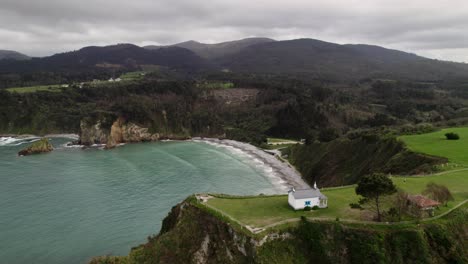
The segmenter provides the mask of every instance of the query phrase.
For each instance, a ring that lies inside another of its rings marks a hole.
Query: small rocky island
[[[35,154],[51,152],[53,150],[53,146],[52,145],[47,138],[43,138],[35,142],[28,147],[18,152],[19,157],[20,156],[23,156]]]

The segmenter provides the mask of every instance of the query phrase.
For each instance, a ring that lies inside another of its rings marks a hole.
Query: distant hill
[[[5,50],[0,50],[0,60],[6,59],[13,60],[29,60],[30,58],[30,57],[21,53],[15,51]]]
[[[79,50],[41,58],[35,58],[25,61],[0,60],[0,73],[51,72],[82,72],[105,71],[109,69],[119,69],[123,70],[136,69],[143,65],[155,65],[186,72],[214,71],[225,70],[241,73],[276,73],[292,75],[302,75],[310,78],[333,82],[338,81],[357,81],[372,78],[407,80],[433,82],[450,79],[455,79],[468,82],[468,64],[449,62],[429,59],[413,54],[372,45],[343,45],[311,39],[301,39],[282,41],[276,41],[265,38],[249,38],[246,39],[215,44],[205,44],[193,41],[185,42],[169,46],[154,46],[140,47],[130,44],[124,44],[102,47],[86,47]]]
[[[255,44],[274,42],[275,40],[267,38],[247,38],[240,40],[225,42],[214,44],[206,44],[195,41],[188,41],[172,45],[178,47],[185,48],[194,52],[201,57],[207,59],[215,59],[224,56],[230,55],[238,52],[245,48]],[[151,49],[158,49],[163,46],[147,46],[144,48]]]
[[[88,71],[93,69],[114,68],[134,68],[140,65],[154,65],[183,70],[188,72],[202,70],[200,69],[210,68],[210,63],[200,57],[191,51],[183,48],[175,47],[169,47],[156,50],[149,50],[130,44],[118,44],[118,45],[99,47],[93,46],[83,48],[77,51],[57,54],[47,57],[33,59],[28,61],[8,62],[0,61],[0,72],[9,72],[13,71],[20,72],[43,71]]]
[[[306,74],[317,78],[334,80],[339,79],[382,78],[402,78],[416,80],[434,81],[449,78],[468,78],[468,64],[447,62],[429,59],[405,52],[367,45],[342,45],[311,39],[298,39],[296,40],[280,41],[255,44],[247,47],[234,54],[229,55],[216,59],[216,64],[235,72],[294,73]]]

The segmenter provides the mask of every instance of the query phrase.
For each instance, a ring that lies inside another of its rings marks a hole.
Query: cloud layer
[[[374,44],[416,53],[428,57],[448,60],[468,62],[468,1],[464,0],[437,1],[417,0],[395,0],[391,1],[375,0],[290,0],[286,1],[264,0],[206,0],[202,1],[184,0],[82,0],[78,1],[62,0],[0,0],[0,49],[16,50],[30,55],[41,56],[72,50],[91,45],[105,45],[119,43],[133,43],[138,45],[159,44],[169,44],[190,40],[211,43],[256,36],[269,37],[280,40],[305,37],[340,43],[357,43]]]

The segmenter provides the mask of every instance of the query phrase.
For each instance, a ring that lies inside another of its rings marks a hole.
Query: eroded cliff
[[[285,227],[279,231],[272,231],[262,235],[252,235],[243,229],[231,223],[218,214],[203,207],[192,197],[172,209],[169,215],[164,220],[160,233],[156,236],[148,238],[148,242],[132,249],[128,256],[118,257],[107,256],[93,259],[90,264],[117,263],[361,263],[466,263],[468,259],[468,207],[464,206],[441,219],[422,224],[394,225],[390,226],[378,225],[355,225],[338,222],[310,222],[306,220],[301,221],[298,226]]]
[[[106,145],[106,148],[112,148],[121,143],[143,142],[150,141],[155,141],[163,139],[168,139],[181,140],[190,138],[189,133],[179,133],[179,134],[168,132],[150,132],[149,128],[141,126],[129,121],[122,117],[117,117],[110,126],[105,118],[91,121],[87,119],[82,120],[80,126],[80,138],[79,143],[88,146],[95,144],[102,144]]]

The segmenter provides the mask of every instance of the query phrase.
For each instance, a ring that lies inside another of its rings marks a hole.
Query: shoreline
[[[0,138],[13,138],[17,139],[36,138],[41,138],[45,137],[54,138],[62,138],[79,139],[79,135],[78,134],[68,133],[64,133],[62,134],[47,134],[42,136],[31,134],[0,134]]]
[[[262,149],[248,143],[227,139],[193,137],[193,138],[185,140],[166,140],[154,141],[157,142],[169,142],[174,141],[185,142],[199,142],[221,146],[228,148],[233,148],[238,150],[252,158],[252,163],[256,162],[258,166],[265,166],[263,173],[273,185],[279,185],[283,191],[293,187],[297,189],[303,189],[312,188],[303,179],[301,174],[290,164],[280,160],[274,155]],[[77,140],[79,139],[79,135],[75,134],[69,134],[66,133],[62,134],[49,134],[42,136],[23,134],[19,135],[5,134],[0,134],[0,138],[10,138],[19,140],[30,139],[37,139],[42,137],[55,138],[67,138]],[[270,168],[272,170],[265,170]]]
[[[297,189],[306,189],[311,188],[303,179],[301,174],[291,165],[288,163],[281,161],[275,156],[269,153],[264,150],[250,144],[242,142],[227,139],[205,138],[192,138],[191,142],[192,141],[197,142],[202,142],[214,144],[227,147],[231,147],[239,150],[251,157],[258,160],[272,169],[272,177],[277,177],[283,181],[281,185],[286,188],[286,192],[290,187],[294,187]]]

